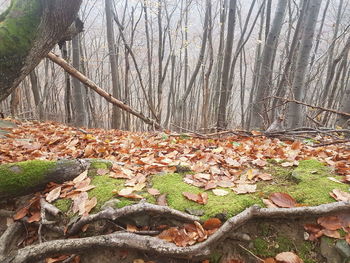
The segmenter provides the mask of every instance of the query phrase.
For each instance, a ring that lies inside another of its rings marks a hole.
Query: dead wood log
[[[0,165],[0,198],[6,198],[20,196],[36,192],[44,189],[49,182],[62,183],[71,180],[87,169],[89,165],[89,162],[84,160],[69,160],[49,161],[37,160],[35,161],[29,161],[10,164],[6,164]]]

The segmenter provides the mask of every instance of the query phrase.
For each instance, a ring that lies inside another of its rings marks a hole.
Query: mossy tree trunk
[[[4,164],[0,165],[0,199],[25,195],[28,194],[43,190],[49,182],[60,183],[71,180],[87,169],[89,166],[89,162],[82,160],[64,160],[54,161],[35,160],[29,161],[8,164]]]
[[[12,0],[10,6],[4,13],[0,14],[0,101],[4,100],[19,84],[39,63],[55,45],[62,39],[68,28],[73,22],[77,15],[82,0]]]

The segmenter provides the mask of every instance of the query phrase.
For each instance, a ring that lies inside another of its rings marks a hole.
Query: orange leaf
[[[210,230],[215,229],[220,227],[222,223],[220,219],[216,218],[209,218],[211,219],[206,220],[203,225],[203,228],[207,230]]]
[[[269,197],[270,200],[275,204],[280,207],[284,208],[288,208],[295,207],[297,203],[294,198],[292,198],[289,194],[280,192],[276,192],[278,193],[272,193]]]
[[[324,227],[325,228],[329,230],[337,230],[341,228],[342,228],[342,224],[340,219],[336,216],[328,216],[326,217],[322,217],[318,218],[317,223]]]
[[[41,215],[40,211],[38,211],[34,213],[31,215],[32,216],[28,218],[27,222],[29,223],[36,222],[40,221],[41,217]]]
[[[28,208],[26,207],[21,208],[14,216],[13,219],[16,220],[22,219],[22,218],[26,216],[28,212]]]

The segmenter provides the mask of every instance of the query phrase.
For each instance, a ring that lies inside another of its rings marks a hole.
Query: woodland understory
[[[155,1],[21,0],[0,0],[0,263],[61,262],[124,262],[277,263],[348,263],[350,259],[350,116],[349,23],[350,5],[348,0],[255,0]]]
[[[171,262],[342,262],[348,258],[335,249],[339,244],[346,245],[350,241],[349,226],[350,195],[348,191],[349,155],[349,142],[336,142],[347,133],[311,133],[313,140],[307,132],[283,135],[271,135],[255,132],[234,131],[214,134],[204,139],[202,135],[165,132],[137,133],[109,130],[75,128],[53,123],[2,121],[3,137],[0,141],[0,164],[1,228],[2,235],[0,239],[1,262],[43,262],[81,262]],[[334,244],[328,246],[329,254],[324,254],[326,244]],[[296,136],[294,141],[290,136]]]

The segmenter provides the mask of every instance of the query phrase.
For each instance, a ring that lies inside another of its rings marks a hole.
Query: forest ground
[[[253,132],[251,136],[231,135],[223,137],[200,138],[194,135],[163,132],[136,133],[112,130],[74,128],[55,123],[9,121],[0,121],[0,196],[8,197],[0,203],[2,212],[0,226],[1,234],[14,220],[26,226],[26,235],[17,235],[15,244],[0,251],[7,260],[13,254],[23,252],[23,247],[38,246],[50,240],[75,240],[68,237],[77,237],[84,242],[89,242],[89,238],[117,234],[120,239],[124,233],[127,239],[137,244],[140,237],[147,239],[146,245],[119,245],[120,249],[111,249],[106,244],[98,251],[87,251],[83,254],[76,253],[84,248],[75,243],[71,246],[79,249],[57,251],[41,255],[49,262],[170,262],[171,258],[176,262],[345,262],[350,258],[349,207],[350,156],[349,143],[333,144],[323,143],[333,138],[326,136],[310,137],[296,140],[266,137],[259,132]],[[71,180],[47,184],[37,193],[15,198],[22,189],[35,187],[62,162],[72,165],[72,161],[79,159],[88,166],[72,176]],[[57,213],[43,212],[42,207],[59,208]],[[210,250],[198,249],[202,244]],[[268,208],[259,210],[254,205]]]

